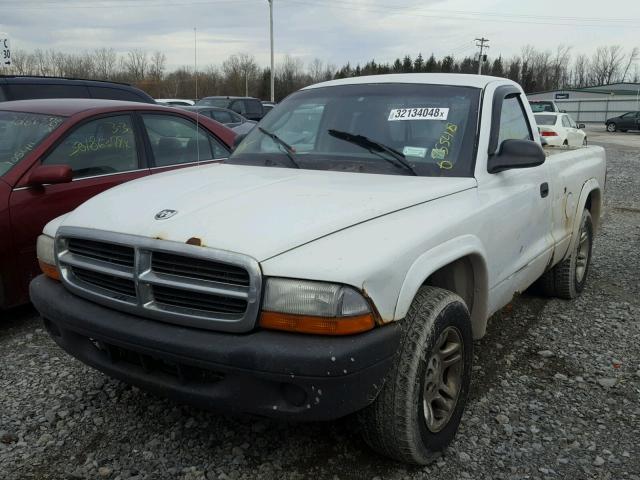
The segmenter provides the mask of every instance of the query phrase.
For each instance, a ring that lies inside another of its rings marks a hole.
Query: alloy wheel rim
[[[582,283],[585,275],[588,263],[590,250],[589,239],[585,224],[584,223],[580,231],[579,242],[577,251],[576,266],[576,279],[578,283]]]
[[[460,332],[454,327],[447,327],[440,335],[427,362],[425,372],[423,396],[423,415],[426,426],[429,431],[436,433],[443,429],[449,421],[456,407],[460,393],[462,384],[464,348]]]

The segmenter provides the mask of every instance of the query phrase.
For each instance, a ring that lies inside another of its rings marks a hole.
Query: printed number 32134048
[[[447,120],[448,116],[449,108],[425,107],[417,107],[413,108],[406,108],[392,109],[389,114],[388,121],[417,120]]]

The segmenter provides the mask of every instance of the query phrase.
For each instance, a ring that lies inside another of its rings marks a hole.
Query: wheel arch
[[[593,178],[586,181],[582,188],[581,192],[574,216],[571,242],[567,252],[572,252],[575,246],[575,242],[578,235],[582,215],[581,212],[586,208],[591,213],[593,229],[594,234],[598,231],[601,225],[602,201],[602,190],[597,180]]]
[[[417,258],[408,271],[401,289],[395,310],[395,318],[400,319],[404,318],[419,288],[424,285],[439,287],[454,292],[464,299],[470,311],[473,334],[474,338],[480,338],[485,334],[488,315],[488,273],[485,250],[477,237],[470,235],[466,235],[448,241],[424,253]]]

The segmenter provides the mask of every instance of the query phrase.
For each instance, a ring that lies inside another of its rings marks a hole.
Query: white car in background
[[[579,147],[587,144],[587,137],[583,129],[586,125],[582,124],[576,124],[569,114],[563,113],[546,112],[534,114],[540,135],[546,141],[547,145],[554,146],[566,146]]]
[[[156,99],[156,102],[162,104],[169,106],[191,106],[195,105],[195,101],[194,100],[186,99],[175,99],[169,98],[167,99]]]

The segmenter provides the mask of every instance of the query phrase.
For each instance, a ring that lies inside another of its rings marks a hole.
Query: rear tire
[[[609,132],[615,132],[617,128],[616,124],[613,122],[611,122],[606,125],[606,130]]]
[[[586,136],[583,140],[582,144],[583,146],[587,146],[588,144],[588,140]]]
[[[385,384],[375,401],[358,414],[358,422],[365,441],[376,451],[401,462],[424,465],[432,461],[454,438],[465,406],[469,388],[473,351],[472,333],[469,312],[463,300],[457,294],[435,287],[425,286],[420,288],[402,324],[403,331],[400,346],[393,366],[387,376]]]
[[[592,219],[589,211],[585,209],[582,215],[577,241],[573,248],[571,256],[561,262],[541,276],[537,283],[540,289],[545,295],[554,296],[565,299],[573,299],[581,293],[585,285],[591,258],[593,239],[593,228]]]

